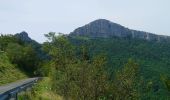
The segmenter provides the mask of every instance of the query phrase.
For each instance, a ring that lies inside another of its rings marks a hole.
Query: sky
[[[0,34],[14,34],[19,32],[24,31],[28,32],[30,37],[37,41],[41,43],[47,39],[43,35],[52,32],[59,32],[67,34],[71,32],[75,29],[97,19],[106,19],[111,21],[122,25],[131,29],[139,30],[143,31],[150,32],[161,35],[170,35],[170,0],[0,0]]]

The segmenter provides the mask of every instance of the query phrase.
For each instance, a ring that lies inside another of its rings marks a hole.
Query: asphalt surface
[[[1,86],[0,87],[0,95],[5,93],[16,88],[23,86],[30,83],[34,81],[36,81],[40,78],[27,78],[29,79],[20,80],[16,82],[11,83]]]

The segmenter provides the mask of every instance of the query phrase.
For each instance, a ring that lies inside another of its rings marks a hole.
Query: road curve
[[[31,78],[20,80],[16,82],[11,83],[1,86],[0,87],[0,100],[2,100],[1,97],[2,99],[5,95],[5,97],[12,94],[17,93],[24,90],[24,89],[28,88],[38,81],[40,78],[38,77],[34,78]]]

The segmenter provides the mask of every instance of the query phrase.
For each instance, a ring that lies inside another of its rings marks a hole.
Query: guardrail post
[[[18,93],[16,93],[16,95],[15,100],[18,100]]]
[[[7,100],[18,100],[18,93],[14,93],[16,94],[10,94],[10,95]],[[5,98],[5,100],[6,100],[6,99]]]

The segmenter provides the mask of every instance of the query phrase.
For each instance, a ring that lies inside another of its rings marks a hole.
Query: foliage
[[[77,48],[81,47],[81,45],[83,45],[87,46],[90,53],[90,56],[94,56],[96,55],[104,52],[106,55],[107,61],[106,66],[107,72],[109,75],[109,79],[112,80],[114,79],[115,73],[118,70],[124,65],[129,58],[135,59],[135,62],[139,64],[139,72],[141,78],[142,76],[141,84],[140,82],[141,86],[145,88],[141,90],[142,92],[141,96],[146,97],[152,97],[148,99],[152,99],[161,99],[165,99],[169,96],[167,89],[165,89],[160,79],[160,74],[164,74],[169,77],[170,75],[169,71],[170,69],[170,58],[169,60],[170,52],[170,43],[168,42],[159,42],[147,41],[138,39],[134,39],[114,38],[96,38],[82,39],[75,37],[69,37],[69,39],[74,46],[75,44]],[[147,87],[149,88],[147,90],[146,86]]]
[[[19,44],[20,41],[12,35],[1,35],[0,38],[0,50],[3,51],[5,50],[7,45],[9,44],[7,43],[14,43],[18,42]]]
[[[1,85],[11,82],[24,78],[28,77],[16,67],[12,64],[10,63],[9,59],[6,54],[5,52],[0,51],[0,85]]]
[[[56,93],[63,96],[66,100],[70,99],[77,100],[95,100],[108,99],[123,100],[125,99],[130,100],[134,99],[135,100],[140,98],[139,80],[140,82],[139,73],[140,73],[138,64],[131,60],[130,59],[126,65],[119,71],[113,70],[115,71],[114,75],[115,76],[110,79],[110,73],[106,73],[108,69],[106,65],[108,65],[107,61],[106,54],[100,54],[95,52],[95,55],[90,53],[90,51],[87,45],[89,44],[75,46],[71,43],[69,38],[63,35],[58,36],[48,34],[49,35],[45,35],[51,40],[45,43],[44,42],[44,47],[51,57],[51,65],[52,71],[51,69],[50,77],[52,81],[52,90]],[[84,43],[86,42],[81,42]]]
[[[51,85],[51,80],[49,78],[45,77],[40,81],[38,81],[38,84],[34,85],[31,90],[27,91],[25,91],[21,93],[17,94],[20,96],[18,96],[18,100],[63,100],[63,99],[62,97],[58,95],[53,93],[51,90],[51,86],[50,83]]]
[[[30,76],[36,75],[39,76],[49,76],[49,81],[44,81],[36,86],[30,94],[26,95],[29,98],[36,97],[37,100],[42,99],[51,100],[47,97],[52,95],[49,94],[58,94],[62,96],[66,100],[70,99],[75,100],[134,100],[143,99],[141,100],[169,99],[169,83],[170,58],[169,60],[170,52],[170,43],[166,42],[157,43],[157,42],[148,41],[131,39],[113,38],[99,38],[77,37],[72,37],[61,34],[61,33],[56,36],[55,32],[51,32],[45,35],[49,40],[42,45],[45,53],[41,51],[41,46],[38,46],[34,43],[26,43],[12,35],[4,35],[0,36],[0,58],[0,84],[2,84],[17,80],[26,77],[23,72]],[[136,59],[134,61],[130,59],[128,58]],[[159,77],[162,73],[164,76]],[[45,97],[42,95],[49,95]]]
[[[38,63],[40,63],[40,59],[35,48],[34,49],[34,45],[26,43],[23,41],[17,38],[13,35],[1,35],[0,38],[0,44],[1,50],[3,50],[7,55],[11,63],[17,67],[21,70],[25,72],[27,75],[31,76],[36,75],[33,73],[35,73],[38,67]]]
[[[170,78],[166,76],[162,75],[161,74],[161,79],[164,85],[167,89],[170,93]]]
[[[138,84],[139,80],[138,78],[139,73],[139,69],[138,64],[137,64],[133,61],[130,59],[127,64],[125,64],[124,68],[121,70],[116,72],[115,78],[113,82],[115,83],[113,83],[114,87],[113,86],[114,91],[113,89],[114,92],[113,92],[116,99],[117,100],[124,100],[126,97],[126,100],[134,100],[139,99],[139,89],[138,91],[139,82]]]
[[[51,72],[51,66],[50,68],[51,62],[49,61],[45,61],[43,62],[39,62],[41,63],[37,66],[39,66],[36,71],[36,75],[44,77],[48,77]]]

